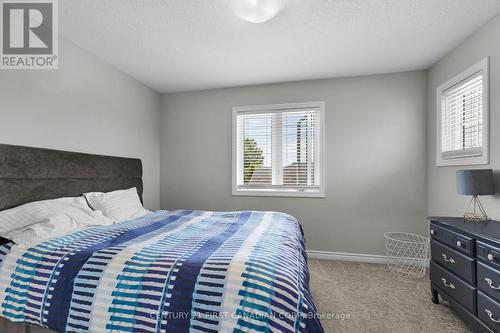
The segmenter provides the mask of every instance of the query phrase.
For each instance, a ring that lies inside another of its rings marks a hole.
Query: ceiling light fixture
[[[234,12],[241,18],[249,22],[254,23],[262,23],[267,21],[273,18],[281,12],[284,8],[286,4],[286,0],[232,0],[232,7]]]

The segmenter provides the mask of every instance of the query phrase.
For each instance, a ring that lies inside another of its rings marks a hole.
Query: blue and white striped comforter
[[[44,326],[60,332],[88,331],[93,332],[125,331],[136,332],[323,332],[309,290],[309,275],[305,256],[304,241],[299,223],[289,215],[272,212],[213,212],[180,210],[171,212],[159,211],[138,219],[109,226],[91,228],[45,242],[29,249],[12,247],[12,243],[0,246],[0,293],[1,315],[13,321]]]

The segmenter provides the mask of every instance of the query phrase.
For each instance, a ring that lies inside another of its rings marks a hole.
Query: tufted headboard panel
[[[125,158],[46,149],[11,145],[0,144],[0,210],[11,208],[28,202],[70,196],[78,196],[85,192],[98,191],[104,192],[132,187],[136,186],[142,202],[143,185],[142,180],[142,164],[140,159]]]

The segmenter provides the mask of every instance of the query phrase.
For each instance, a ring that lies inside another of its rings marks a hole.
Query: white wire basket
[[[388,266],[389,270],[403,277],[420,278],[424,278],[428,260],[429,238],[423,236],[410,233],[400,232],[389,232],[384,234],[386,251],[386,254],[389,259]]]

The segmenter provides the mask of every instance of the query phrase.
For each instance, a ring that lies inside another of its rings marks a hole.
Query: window
[[[284,104],[261,106],[233,107],[233,195],[289,196],[316,197],[324,197],[324,116],[325,102],[312,102],[308,103]]]
[[[488,57],[466,71],[437,88],[438,105],[437,120],[437,166],[458,165],[489,164],[488,148]]]

